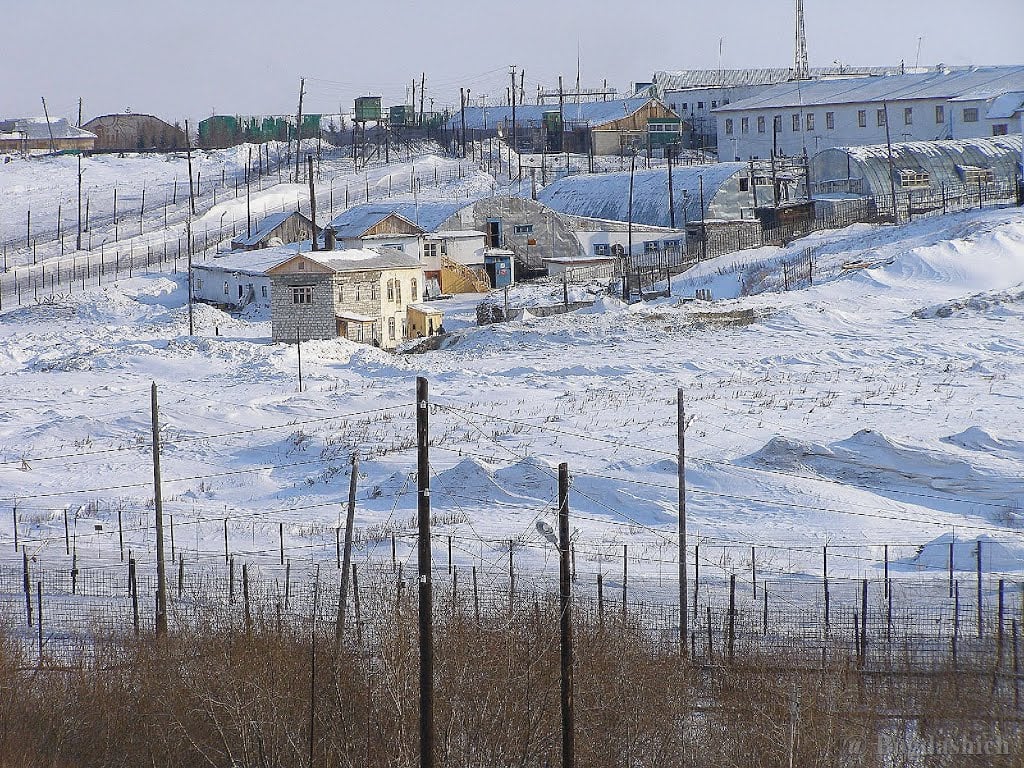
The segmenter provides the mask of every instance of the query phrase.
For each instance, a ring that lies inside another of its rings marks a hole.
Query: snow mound
[[[877,431],[861,430],[847,439],[827,445],[774,438],[758,451],[741,461],[749,466],[799,474],[813,473],[825,479],[870,490],[880,495],[942,510],[956,509],[963,512],[995,514],[1002,505],[1010,508],[1024,506],[1024,484],[1016,477],[979,469],[969,462],[947,453],[898,442]]]
[[[1024,441],[996,437],[980,427],[973,426],[957,434],[941,438],[942,442],[950,444],[967,450],[993,454],[1009,459],[1024,460]]]
[[[481,502],[499,504],[513,504],[521,502],[521,498],[508,492],[496,481],[492,468],[483,462],[473,458],[466,458],[454,466],[437,474],[431,483],[434,494],[443,504],[450,500],[457,502]]]
[[[932,305],[913,311],[912,316],[918,319],[924,319],[947,318],[957,314],[976,313],[1009,314],[1009,310],[1006,305],[1024,302],[1024,291],[1006,291],[994,293],[981,293]]]
[[[974,572],[977,568],[978,548],[980,542],[982,570],[987,574],[1018,570],[1024,557],[1024,544],[1014,541],[999,539],[984,535],[972,538],[954,537],[951,532],[940,536],[920,547],[914,555],[893,562],[890,566],[899,569],[941,571],[949,568],[949,546],[953,542],[953,570]]]

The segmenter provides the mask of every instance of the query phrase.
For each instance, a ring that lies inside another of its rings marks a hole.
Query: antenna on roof
[[[795,0],[795,56],[794,79],[798,80],[809,79],[809,70],[807,46],[806,40],[804,18],[804,7],[803,0]]]

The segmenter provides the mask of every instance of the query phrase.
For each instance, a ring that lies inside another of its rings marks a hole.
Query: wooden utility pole
[[[511,85],[510,93],[512,125],[511,127],[512,149],[518,153],[517,134],[516,109],[516,100],[515,65],[510,65]],[[511,179],[511,167],[508,172]]]
[[[295,173],[295,183],[299,183],[299,176],[301,151],[302,115],[302,108],[304,92],[304,78],[300,78],[300,83],[296,127],[296,150]]]
[[[560,659],[561,665],[560,695],[562,728],[562,768],[574,768],[574,710],[573,687],[573,647],[570,557],[569,511],[568,503],[569,483],[568,463],[561,463],[558,468],[558,485],[559,507],[558,515],[559,535],[559,583],[560,605]]]
[[[347,596],[351,567],[353,529],[359,461],[358,452],[354,452],[351,459],[351,474],[349,488],[341,578],[337,633],[337,641],[339,652],[344,638],[344,630],[347,602]]]
[[[883,101],[883,116],[885,124],[888,165],[892,204],[892,208],[894,223],[898,223],[899,219],[896,195],[896,190],[894,172],[894,162],[887,108],[887,101]]]
[[[77,223],[76,246],[76,250],[81,250],[82,224],[82,180],[81,153],[79,153],[77,160]]]
[[[687,549],[686,528],[686,493],[685,470],[685,411],[682,387],[677,392],[677,439],[678,461],[677,467],[678,491],[678,557],[680,632],[680,650],[684,657],[687,655],[688,639],[688,610],[686,553]]]
[[[433,662],[431,556],[429,465],[428,383],[424,377],[417,377],[416,398],[418,518],[419,631],[420,679],[419,723],[420,729],[420,768],[434,768],[434,756],[433,685],[434,681]]]
[[[252,233],[251,202],[250,173],[252,165],[252,149],[250,146],[248,153],[248,157],[247,166],[245,172],[246,195],[247,229],[247,237],[251,237]]]
[[[676,225],[675,220],[672,168],[672,157],[673,149],[672,145],[666,145],[665,150],[668,172],[668,197],[670,224],[671,229],[675,229]]]
[[[420,97],[419,114],[418,126],[422,127],[424,112],[425,77],[425,71],[421,75]]]
[[[187,261],[187,290],[188,324],[189,336],[194,335],[193,289],[193,282],[192,259],[193,254],[192,231],[191,226],[192,222],[191,214],[186,216]]]
[[[153,381],[151,388],[151,410],[154,489],[154,499],[156,534],[157,587],[156,604],[156,635],[162,636],[167,634],[167,601],[164,554],[163,525],[163,514],[161,484],[159,419],[157,385]]]
[[[193,174],[191,152],[191,143],[189,125],[188,120],[185,120],[185,127],[187,163],[189,179],[189,210],[191,215],[195,216],[195,198],[193,180]]]
[[[50,144],[51,155],[56,153],[56,146],[51,123],[48,114],[45,98],[43,96],[42,100],[42,104],[48,129]]]
[[[465,159],[466,153],[466,118],[465,114],[467,95],[464,88],[460,88],[460,122],[461,126],[460,137],[461,156]]]
[[[316,216],[316,207],[315,186],[313,170],[313,159],[312,155],[307,155],[307,169],[310,204],[310,214],[312,234],[312,251],[318,251]]]

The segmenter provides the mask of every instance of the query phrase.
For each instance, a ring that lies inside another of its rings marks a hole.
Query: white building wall
[[[219,268],[200,265],[193,265],[192,291],[194,299],[217,304],[240,306],[245,300],[251,287],[253,298],[249,303],[269,308],[271,302],[270,287],[270,278],[266,276],[227,271]]]
[[[776,139],[779,153],[787,156],[812,155],[818,151],[833,147],[885,144],[886,140],[886,123],[879,121],[878,112],[885,109],[888,115],[891,142],[988,137],[993,135],[992,124],[1007,123],[1009,133],[1018,133],[1021,127],[1012,120],[989,120],[985,117],[988,104],[985,100],[966,101],[943,99],[892,100],[886,104],[871,102],[835,105],[808,105],[797,107],[717,112],[719,160],[742,160],[770,157]],[[975,122],[965,121],[965,110],[976,109],[979,117]],[[773,121],[778,116],[782,121],[777,137],[773,139]],[[763,118],[763,132],[759,130],[759,118]],[[829,127],[828,113],[833,116]],[[744,117],[748,122],[744,131]]]

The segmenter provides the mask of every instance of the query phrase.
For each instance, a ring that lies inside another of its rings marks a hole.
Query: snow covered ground
[[[609,296],[575,313],[478,328],[472,323],[476,297],[457,297],[444,305],[452,338],[442,351],[398,356],[338,339],[302,345],[303,391],[298,392],[295,345],[270,344],[269,317],[231,316],[204,305],[196,309],[196,336],[188,337],[183,276],[149,275],[102,286],[49,305],[26,306],[0,313],[0,505],[17,510],[19,539],[41,563],[65,563],[64,514],[67,510],[81,565],[118,562],[118,511],[123,517],[125,545],[147,560],[153,551],[149,387],[157,382],[161,405],[165,513],[174,519],[176,545],[191,562],[222,559],[227,518],[231,551],[248,562],[272,564],[279,558],[279,523],[292,562],[333,562],[353,449],[361,454],[357,516],[357,559],[391,561],[391,532],[396,532],[398,558],[414,562],[415,471],[413,405],[416,376],[430,380],[435,559],[443,568],[451,535],[455,563],[505,573],[511,538],[518,570],[549,582],[557,568],[555,553],[534,527],[538,518],[553,523],[557,463],[567,461],[573,474],[572,513],[579,573],[619,572],[623,545],[629,548],[630,578],[671,587],[676,567],[676,391],[686,400],[688,540],[701,545],[701,571],[716,577],[747,569],[755,547],[759,578],[820,574],[822,546],[829,545],[832,575],[878,577],[886,544],[894,575],[944,577],[949,541],[956,542],[956,568],[972,572],[980,538],[986,573],[1024,575],[1024,484],[1019,467],[1024,456],[1024,212],[1008,209],[966,212],[898,227],[861,225],[817,234],[784,248],[763,248],[703,263],[673,281],[673,298],[628,307]],[[13,515],[2,515],[2,561],[15,564]],[[546,303],[544,286],[515,288],[512,301]],[[716,301],[681,301],[706,286]],[[786,292],[776,274],[784,261],[792,277]],[[490,183],[484,174],[459,182],[464,185]],[[810,253],[814,285],[805,278]]]

